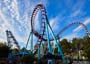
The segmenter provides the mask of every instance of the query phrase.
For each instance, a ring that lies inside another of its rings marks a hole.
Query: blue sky
[[[6,37],[5,30],[7,29],[11,31],[12,31],[13,34],[19,43],[22,47],[25,46],[26,43],[30,32],[31,27],[30,26],[30,19],[32,12],[36,5],[40,3],[44,5],[46,8],[47,14],[50,24],[52,28],[56,35],[62,28],[63,28],[67,25],[71,23],[72,22],[81,22],[85,24],[90,34],[90,0],[0,0],[0,40],[2,41],[6,41]],[[60,36],[60,37],[64,38],[68,38],[66,39],[70,40],[75,37],[81,37],[85,35],[85,31],[84,31],[83,27],[82,27],[78,25],[73,25],[75,26],[72,26],[68,29],[63,32]],[[38,20],[39,16],[38,18],[39,15],[38,14],[35,20]],[[36,24],[39,25],[39,23]]]

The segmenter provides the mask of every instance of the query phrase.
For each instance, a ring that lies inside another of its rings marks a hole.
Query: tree
[[[68,39],[64,39],[60,41],[60,43],[62,47],[64,53],[69,53],[69,52],[71,48],[71,44],[66,40]]]
[[[73,50],[78,49],[82,49],[84,44],[83,41],[83,39],[81,38],[74,38],[72,41],[72,48]]]
[[[83,39],[84,39],[84,48],[83,49],[85,53],[89,60],[90,60],[90,37],[85,36]]]
[[[31,55],[27,55],[22,57],[22,62],[26,63],[27,64],[33,64],[33,63],[36,59],[32,53]]]
[[[5,44],[4,45],[1,41],[0,43],[0,58],[7,58],[10,52],[10,48]]]
[[[24,47],[20,50],[23,51],[27,51],[25,47]]]
[[[56,48],[58,47],[54,48],[54,53],[57,54],[58,52],[58,48]]]

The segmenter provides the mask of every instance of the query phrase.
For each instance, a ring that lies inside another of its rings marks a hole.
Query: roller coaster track
[[[81,25],[83,27],[86,34],[88,37],[89,33],[87,28],[83,23],[79,22],[73,22],[71,23],[66,26],[61,30],[60,30],[56,36],[58,37],[58,36],[62,34],[65,30],[74,25]]]
[[[55,36],[53,31],[52,28],[54,27],[51,27],[48,21],[47,14],[46,16],[46,11],[45,7],[41,4],[38,4],[34,9],[32,13],[31,20],[31,32],[38,38],[37,42],[39,42],[39,47],[38,48],[39,52],[38,55],[39,53],[38,57],[40,58],[40,50],[39,49],[42,41],[48,41],[49,46],[48,46],[50,54],[51,53],[53,53],[51,48],[50,41],[55,40],[55,41],[57,44],[59,51],[58,49],[59,54],[61,54],[64,64],[66,64],[66,62],[63,54],[61,44],[59,47],[59,41],[56,39],[59,39],[59,35],[60,35],[68,28],[75,24],[75,25],[78,24],[76,25],[81,25],[84,29],[87,35],[88,35],[88,31],[87,28],[83,23],[79,22],[74,22],[68,25],[61,30],[60,30]],[[39,29],[40,29],[40,32],[37,32],[39,31],[34,28],[36,28],[35,25],[36,22],[35,21],[36,16],[39,11],[41,11],[41,18],[40,16],[41,20],[42,20],[40,25],[41,25]],[[52,33],[53,37],[54,38],[49,39],[49,35],[48,28],[49,27]],[[44,38],[44,35],[47,35],[47,38]],[[47,32],[47,34],[44,33]],[[46,30],[46,31],[45,32],[45,30]]]
[[[18,49],[20,50],[20,47],[17,41],[13,35],[11,31],[6,30],[6,34],[7,38],[8,46],[11,47],[11,44],[15,44]]]
[[[35,36],[36,36],[41,40],[46,41],[48,40],[43,37],[45,34],[45,22],[48,21],[47,15],[46,16],[46,11],[45,7],[41,4],[38,4],[34,9],[33,13],[32,11],[31,22],[31,26],[32,32],[33,32]],[[34,25],[35,22],[34,21],[38,11],[41,10],[42,16],[42,25],[41,29],[42,28],[41,32],[43,33],[41,34],[39,33],[35,30]],[[69,24],[61,30],[56,34],[56,38],[59,39],[59,35],[61,35],[65,30],[74,25],[81,25],[84,29],[84,30],[86,33],[86,35],[89,35],[89,33],[86,26],[82,23],[80,22],[73,22]],[[52,41],[55,40],[51,38],[50,40]],[[46,22],[48,23],[50,22]]]
[[[43,37],[45,33],[45,23],[47,20],[46,10],[44,6],[42,4],[38,4],[34,9],[33,13],[32,11],[31,22],[31,27],[33,33],[35,33],[33,34],[39,38],[38,42],[39,41],[40,43],[43,39],[45,41],[47,40],[43,38]],[[40,32],[42,33],[39,33],[36,31],[34,25],[35,27],[34,23],[35,25],[35,21],[34,20],[37,14],[37,13],[40,9],[41,10],[42,20],[42,21],[41,25],[42,23],[41,28]]]
[[[46,13],[46,9],[45,8],[42,4],[38,4],[34,10],[31,17],[31,24],[32,30],[35,35],[36,36],[40,39],[45,40],[43,41],[47,41],[48,40],[42,37],[44,35],[45,29],[45,24],[41,24],[43,25],[42,32],[43,32],[41,37],[41,34],[37,32],[34,28],[34,20],[36,15],[39,10],[41,10],[42,16],[42,20],[45,20],[41,23],[45,23],[45,21],[48,21]],[[89,33],[86,26],[82,23],[80,22],[73,22],[71,23],[62,29],[62,30],[58,32],[56,36],[60,35],[62,32],[65,32],[63,31],[70,27],[76,24],[77,25],[81,25],[84,29],[87,35],[89,35]],[[54,39],[49,39],[52,40]]]

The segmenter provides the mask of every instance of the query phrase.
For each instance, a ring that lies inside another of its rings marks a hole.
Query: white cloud
[[[77,0],[75,4],[71,6],[71,10],[72,14],[68,17],[75,17],[83,15],[81,14],[85,14],[87,13],[82,10],[85,4],[85,1],[84,0],[80,1],[82,0]],[[70,0],[68,3],[69,5]],[[73,3],[72,2],[72,4],[73,4]]]
[[[85,3],[85,0],[80,1],[82,0],[77,0],[76,4],[73,6],[72,11],[75,11],[79,9],[81,10],[83,7]]]
[[[2,5],[6,5],[1,7],[3,9],[0,9],[0,18],[1,16],[0,20],[1,18],[0,23],[1,21],[2,25],[0,25],[1,30],[0,28],[0,40],[6,41],[6,35],[5,30],[8,29],[11,31],[19,43],[20,42],[26,43],[30,32],[31,26],[30,27],[31,23],[30,25],[30,19],[31,17],[30,16],[33,10],[38,3],[43,3],[46,7],[47,5],[47,0],[43,1],[43,0],[36,1],[24,0],[22,0],[26,2],[24,3],[26,6],[25,10],[22,17],[21,15],[20,17],[20,12],[19,14],[20,10],[19,12],[18,0],[13,0],[11,4],[9,4],[10,2],[10,0],[4,0],[0,2],[0,4]],[[10,13],[11,12],[8,16],[7,13],[8,15],[8,10],[7,12],[8,9]],[[5,4],[1,4],[3,1],[4,3]],[[11,14],[11,18],[10,16]],[[35,19],[37,19],[36,17]],[[20,35],[21,34],[23,35]]]
[[[17,0],[13,0],[12,4],[11,5],[11,9],[9,10],[13,10],[11,12],[15,11],[14,12],[14,13],[11,14],[16,16],[13,17],[16,17],[16,20],[19,20],[20,19],[19,15],[20,17],[19,13]],[[20,21],[18,21],[18,22],[19,22]]]
[[[15,32],[13,31],[15,31],[14,26],[14,24],[12,24],[8,21],[10,21],[10,19],[7,19],[7,18],[1,11],[0,9],[0,16],[1,18],[0,19],[2,19],[1,23],[2,22],[4,24],[1,24],[0,29],[0,41],[4,41],[7,42],[6,33],[5,31],[8,29],[9,30],[12,32],[18,42],[23,42],[24,44],[27,40],[26,39],[26,37],[21,38],[21,36],[20,36]],[[17,28],[16,30],[18,30]],[[19,30],[21,30],[20,28]]]
[[[70,41],[74,38],[77,38],[78,37],[77,33],[73,33],[75,32],[72,33],[61,38],[61,40],[64,39],[68,39],[66,40]]]
[[[86,25],[89,24],[90,24],[90,18],[88,18],[82,23]],[[80,26],[79,26],[75,29],[72,31],[75,32],[80,31],[82,28],[81,24]]]
[[[53,30],[55,30],[59,29],[59,25],[58,24],[59,20],[59,16],[55,16],[57,17],[50,19],[50,26],[51,26]]]
[[[7,30],[8,28],[10,29],[11,27],[10,27],[10,24],[8,23],[8,20],[5,18],[5,16],[2,14],[2,11],[0,10],[0,16],[3,22],[2,25],[0,26],[2,28],[0,29],[1,33],[0,33],[0,39],[3,40],[5,39],[6,42],[6,37],[5,36],[7,36],[5,35],[5,30]],[[10,28],[9,28],[10,27]]]
[[[69,16],[72,17],[74,17],[79,16],[77,15],[81,13],[81,10],[79,9],[77,10]]]

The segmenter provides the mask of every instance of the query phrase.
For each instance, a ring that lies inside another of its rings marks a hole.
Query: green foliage
[[[84,57],[88,58],[90,61],[90,37],[84,36],[86,37],[80,38],[75,38],[70,42],[67,41],[67,39],[64,39],[60,41],[60,43],[62,47],[63,52],[67,54],[71,54],[69,53],[71,52],[75,54],[79,53],[77,51],[78,49],[83,51],[83,53],[82,53]],[[59,48],[55,48],[54,51],[54,53],[57,53],[58,49]],[[72,51],[69,50],[72,49]]]
[[[86,55],[90,61],[90,37],[84,37],[84,41],[85,40],[83,49],[86,54]]]
[[[10,52],[10,48],[6,45],[1,42],[0,43],[0,58],[4,58],[8,57],[8,55]]]
[[[27,51],[25,47],[24,47],[20,50],[23,51]]]
[[[72,41],[72,48],[73,50],[78,49],[82,49],[83,47],[83,43],[84,45],[83,39],[79,38],[74,38]]]
[[[58,52],[58,48],[55,48],[54,51],[55,54],[59,53]]]
[[[69,52],[71,48],[71,46],[70,41],[69,43],[66,39],[62,39],[64,40],[60,41],[60,43],[62,47],[64,53],[69,53]]]
[[[86,54],[86,57],[87,55],[89,62],[90,60],[90,47],[85,50]]]
[[[26,63],[27,64],[33,64],[34,60],[36,59],[33,54],[31,55],[27,55],[22,57],[22,62]]]

